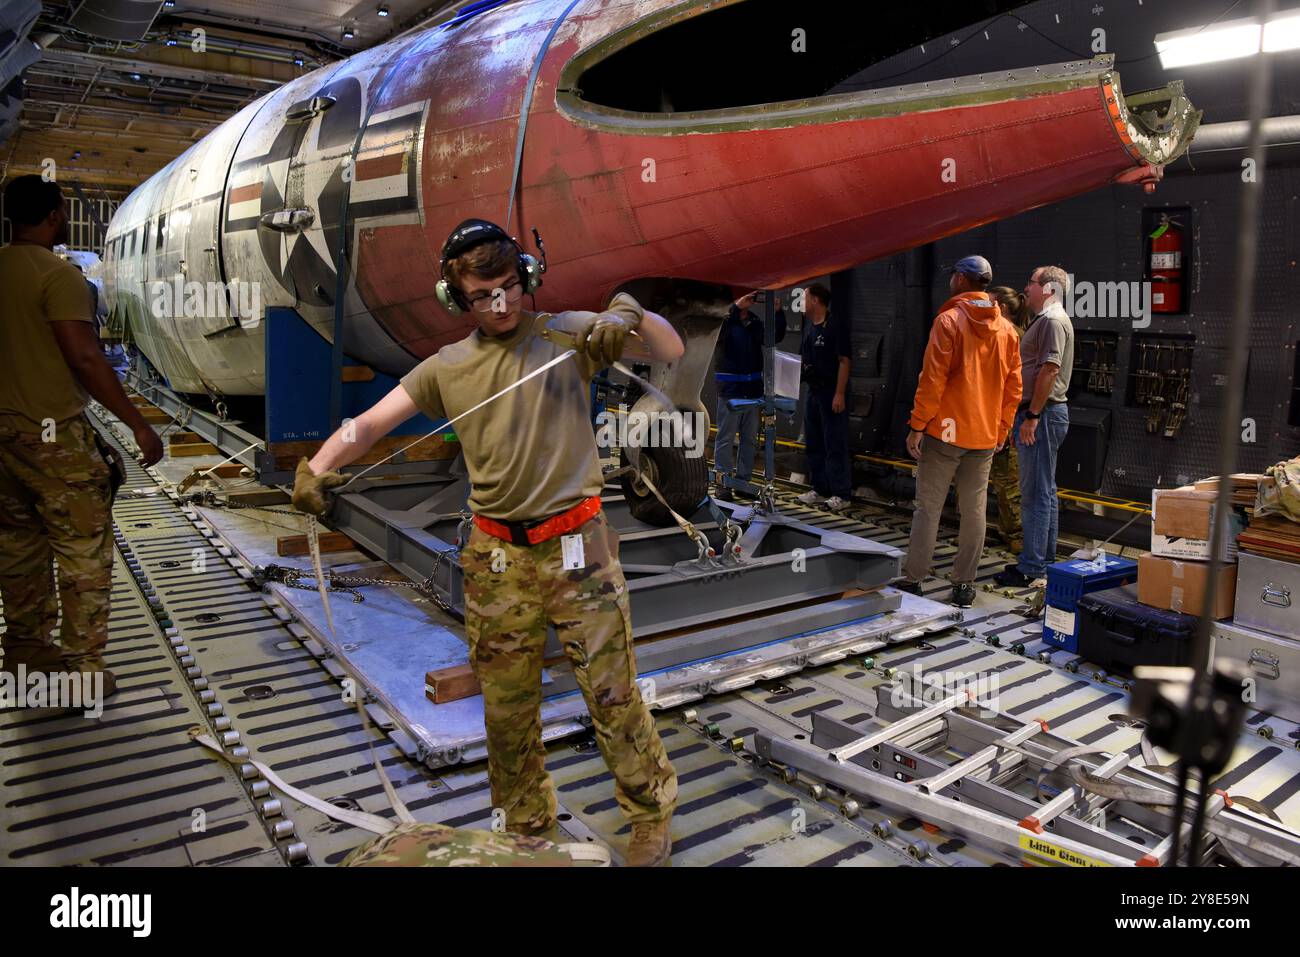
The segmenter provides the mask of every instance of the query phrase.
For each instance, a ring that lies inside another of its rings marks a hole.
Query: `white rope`
[[[418,822],[398,796],[374,748],[373,737],[370,733],[370,721],[360,694],[354,689],[356,706],[361,718],[374,768],[397,818],[404,823],[413,824]],[[316,516],[308,515],[307,538],[318,589],[330,634],[337,647],[338,638],[323,572]]]
[[[241,455],[260,446],[263,443],[259,440],[217,463],[209,468],[199,472],[197,478],[203,478],[221,466],[229,463]]]
[[[237,767],[247,763],[255,767],[266,780],[280,792],[306,806],[310,807],[331,818],[380,835],[386,834],[397,826],[383,817],[366,812],[333,805],[285,782],[267,764],[251,759],[240,760],[232,757],[208,734],[203,732],[201,728],[195,727],[190,730],[191,739],[202,745],[227,762]]]
[[[306,535],[317,586],[322,602],[327,624],[332,637],[337,643],[337,634],[323,574],[322,562],[319,544],[319,530],[316,516],[309,513],[307,517],[307,524]]]
[[[613,368],[639,383],[642,387],[648,393],[670,412],[674,411],[674,405],[667,395],[643,377],[635,373],[620,361],[613,362]]]
[[[428,433],[355,474],[338,489],[345,488],[368,472],[443,430],[472,413],[522,385],[531,379],[547,371],[569,357],[576,354],[576,350],[570,349],[554,358],[535,370],[491,396],[432,430]]]

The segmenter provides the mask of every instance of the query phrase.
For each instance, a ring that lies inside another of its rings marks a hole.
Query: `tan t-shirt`
[[[81,414],[88,400],[87,393],[70,371],[48,323],[67,320],[93,322],[87,282],[77,268],[43,247],[29,244],[10,245],[0,248],[0,423],[22,431],[40,431],[46,418],[59,422]]]
[[[537,521],[566,510],[601,491],[603,483],[591,417],[590,381],[601,365],[579,352],[453,425],[462,446],[471,485],[469,504],[473,512],[498,520]],[[443,347],[402,378],[401,383],[420,410],[433,419],[455,418],[567,350],[540,337],[544,326],[576,333],[595,313],[570,310],[559,315],[523,313],[516,329],[504,337],[487,337],[477,328],[462,340]]]

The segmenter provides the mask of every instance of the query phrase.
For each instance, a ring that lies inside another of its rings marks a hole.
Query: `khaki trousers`
[[[955,583],[969,583],[974,581],[985,540],[987,490],[993,450],[969,450],[943,442],[927,434],[922,441],[922,451],[916,475],[916,503],[904,571],[905,578],[919,582],[930,575],[940,517],[951,485],[956,482],[960,524],[957,553],[950,579]]]

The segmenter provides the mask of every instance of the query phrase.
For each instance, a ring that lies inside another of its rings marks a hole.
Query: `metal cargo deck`
[[[268,765],[288,782],[332,803],[392,816],[368,755],[372,740],[402,799],[419,820],[488,828],[492,814],[483,761],[430,769],[392,715],[372,704],[370,731],[340,693],[343,668],[272,597],[249,587],[250,572],[211,523],[272,537],[300,526],[295,516],[256,511],[188,515],[159,484],[211,459],[165,462],[149,472],[128,461],[129,480],[113,511],[118,545],[108,662],[120,688],[97,720],[50,711],[0,712],[0,850],[4,864],[333,865],[370,835],[268,791],[267,783],[213,758],[188,737],[197,725]],[[1142,728],[1128,716],[1127,688],[1037,638],[1041,626],[1017,613],[1025,596],[983,591],[959,625],[863,656],[854,656],[655,713],[680,782],[672,857],[677,866],[745,865],[838,866],[1007,864],[1009,859],[942,832],[927,835],[936,852],[920,862],[908,854],[909,834],[923,827],[921,820],[894,816],[896,832],[883,840],[871,829],[886,813],[867,804],[850,819],[833,795],[788,781],[735,747],[735,739],[758,732],[799,741],[812,738],[814,714],[860,725],[877,711],[877,689],[890,687],[890,669],[997,674],[1002,712],[1049,722],[1054,734],[1113,752],[1138,749]],[[1259,801],[1292,828],[1300,822],[1300,728],[1268,714],[1254,713],[1218,786]],[[562,824],[574,839],[606,842],[618,860],[628,833],[590,731],[551,740],[548,764],[562,803]],[[864,506],[839,516],[801,506],[785,493],[780,509],[809,523],[905,547],[910,517]],[[990,549],[981,563],[983,581],[1000,568],[1006,557]],[[935,556],[942,575],[956,548],[944,541]],[[946,596],[946,583],[931,579],[929,591]],[[200,812],[206,822],[201,834],[191,826]]]

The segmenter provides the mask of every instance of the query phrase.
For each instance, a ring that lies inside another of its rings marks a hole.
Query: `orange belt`
[[[592,496],[570,509],[538,522],[511,522],[494,520],[478,514],[473,515],[474,524],[488,534],[516,545],[534,545],[575,530],[596,515],[602,509],[600,496]]]

